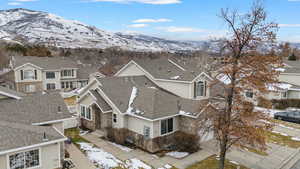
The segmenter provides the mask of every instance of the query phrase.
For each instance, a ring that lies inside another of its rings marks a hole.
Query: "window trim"
[[[56,79],[56,73],[52,71],[48,71],[44,73],[46,74],[45,75],[46,79]],[[47,74],[50,73],[52,74],[53,72],[54,76],[54,77],[49,78],[48,76],[47,78]]]
[[[194,91],[195,97],[195,98],[200,97],[207,97],[207,84],[206,80],[199,80],[195,82],[195,88],[194,86],[195,93]],[[203,85],[202,95],[198,95],[198,87],[199,83],[202,83]]]
[[[118,114],[114,113],[113,113],[112,117],[113,115],[112,119],[113,123],[118,123],[118,122],[117,118],[118,120],[117,115]]]
[[[26,169],[33,169],[42,167],[42,158],[41,147],[37,147],[39,148],[33,148],[21,151],[10,153],[6,155],[7,163],[7,165],[8,169],[12,169],[10,165],[10,161],[9,157],[16,154],[21,153],[23,153],[31,151],[38,150],[39,154],[39,165],[37,166],[32,167],[28,168],[23,168]]]
[[[80,104],[80,118],[90,121],[94,121],[93,120],[92,110],[93,112],[92,107],[91,105],[87,106],[82,104]],[[91,119],[87,118],[87,112],[88,108],[90,111],[90,118]],[[85,111],[84,116],[82,116],[82,109],[83,107]]]
[[[56,87],[56,83],[47,83],[46,86],[46,90],[52,90],[56,90],[57,88]],[[54,88],[51,88],[51,85],[54,85]],[[49,89],[48,88],[48,84],[50,87]]]
[[[21,77],[22,80],[37,80],[37,76],[36,78],[37,75],[36,70],[31,70],[27,69],[29,70],[22,70],[20,71],[24,73],[20,73],[23,74],[23,78]],[[32,78],[26,78],[25,74],[26,76],[26,71],[28,74],[28,72],[32,73],[33,77],[32,75]]]
[[[175,120],[174,119],[176,118],[172,117],[170,118],[168,118],[160,120],[159,121],[160,136],[163,136],[171,134],[175,132],[176,132],[175,127],[174,123],[175,125]],[[166,133],[162,134],[162,124],[161,126],[162,121],[167,121],[167,124]],[[172,131],[170,132],[168,132],[168,127],[169,129],[168,125],[168,121],[169,119],[173,119],[172,122],[173,122],[172,125]]]
[[[24,92],[27,93],[31,93],[36,92],[36,85],[32,84],[28,84],[24,85]],[[33,86],[33,89],[35,90],[27,90],[27,85],[28,86],[30,87],[28,89],[31,89],[30,86]]]

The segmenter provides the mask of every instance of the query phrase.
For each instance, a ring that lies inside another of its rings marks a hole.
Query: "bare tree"
[[[253,92],[254,97],[268,92],[267,88],[268,84],[277,82],[277,77],[278,73],[275,69],[281,66],[281,61],[279,57],[259,51],[262,44],[272,44],[275,40],[278,27],[275,23],[267,21],[266,13],[263,6],[259,2],[255,2],[249,12],[241,16],[237,11],[221,10],[221,17],[225,22],[231,35],[225,42],[225,47],[227,59],[222,68],[218,69],[216,76],[216,81],[215,85],[221,81],[223,88],[222,92],[219,96],[223,107],[220,111],[206,113],[199,127],[213,128],[219,147],[219,169],[224,169],[225,159],[227,151],[232,145],[243,146],[248,145],[262,149],[266,148],[266,139],[265,132],[272,129],[272,124],[263,122],[270,119],[267,115],[254,109],[254,104],[244,95],[247,90]],[[211,121],[212,125],[208,126],[206,121]]]

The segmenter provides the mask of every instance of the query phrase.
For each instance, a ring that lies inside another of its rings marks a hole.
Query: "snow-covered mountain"
[[[102,30],[95,27],[87,25],[77,21],[71,20],[67,20],[61,17],[49,13],[19,8],[18,9],[0,10],[0,39],[4,40],[19,41],[17,42],[27,43],[42,44],[52,46],[67,48],[98,48],[119,47],[123,49],[143,51],[178,51],[197,50],[202,48],[198,43],[188,42],[174,41],[143,35],[119,33],[114,33]]]

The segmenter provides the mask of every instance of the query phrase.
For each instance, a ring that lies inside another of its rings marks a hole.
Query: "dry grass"
[[[218,162],[219,162],[217,158],[216,159],[216,155],[213,155],[209,157],[204,160],[201,161],[186,168],[189,169],[218,169]],[[237,165],[233,163],[228,160],[226,160],[225,163],[225,169],[237,169],[238,166],[240,166],[240,169],[248,169],[248,168],[242,165]]]
[[[300,124],[290,122],[274,119],[272,119],[271,122],[274,122],[276,124],[280,124],[284,125],[288,127],[291,127],[296,129],[300,129]]]
[[[80,132],[78,128],[72,128],[70,129],[65,130],[65,136],[66,136],[71,139],[72,143],[73,142],[76,146],[78,142],[88,142],[88,143],[90,142],[79,135]]]
[[[254,148],[246,146],[244,146],[240,147],[246,151],[247,151],[263,156],[268,156],[268,153],[262,150],[261,150]]]
[[[266,131],[267,141],[268,142],[272,142],[270,143],[278,144],[283,146],[287,146],[291,148],[299,148],[300,146],[300,141],[298,141],[292,140],[292,137],[290,136],[284,136],[278,133],[274,133],[270,131],[268,131],[267,133]]]

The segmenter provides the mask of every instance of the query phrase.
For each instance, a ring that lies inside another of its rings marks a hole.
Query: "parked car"
[[[277,119],[281,120],[286,121],[297,123],[300,123],[300,111],[288,111],[284,112],[278,112],[274,114],[274,118]]]

